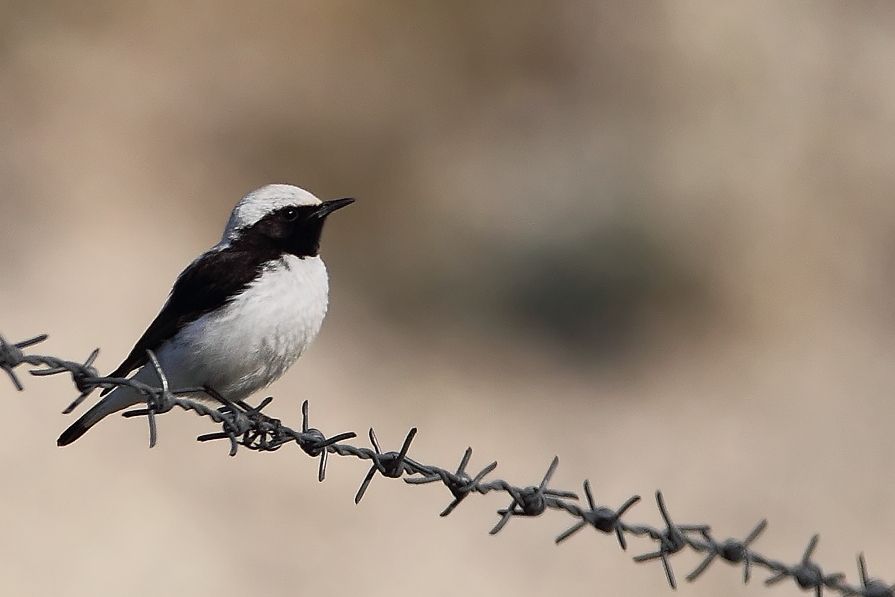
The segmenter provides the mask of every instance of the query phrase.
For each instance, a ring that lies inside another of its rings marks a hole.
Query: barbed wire
[[[497,513],[500,518],[489,534],[498,534],[513,518],[536,517],[548,511],[563,511],[578,520],[556,537],[555,544],[562,543],[587,526],[606,534],[614,534],[622,551],[627,549],[627,536],[646,538],[654,543],[653,551],[634,556],[634,562],[660,561],[671,589],[678,587],[670,558],[686,549],[704,556],[699,565],[685,577],[689,583],[699,578],[717,558],[743,569],[743,581],[748,584],[756,567],[773,573],[763,582],[768,586],[790,578],[800,589],[811,590],[821,597],[825,588],[842,596],[895,597],[895,585],[869,576],[863,553],[857,556],[859,585],[848,584],[844,573],[827,574],[812,557],[820,537],[814,534],[798,562],[790,565],[761,554],[751,547],[769,524],[763,519],[742,539],[729,538],[719,542],[706,524],[678,524],[673,521],[660,490],[654,496],[665,527],[661,528],[621,520],[641,498],[633,495],[617,508],[597,504],[588,479],[582,482],[587,505],[578,505],[578,494],[549,487],[560,460],[555,456],[539,484],[521,487],[500,479],[486,479],[498,466],[494,461],[473,475],[467,471],[473,450],[467,447],[455,471],[413,460],[408,454],[418,429],[412,427],[398,451],[383,451],[372,427],[368,434],[372,449],[343,443],[358,436],[351,431],[327,437],[321,430],[310,427],[308,401],[303,401],[301,432],[261,412],[273,399],[268,397],[254,407],[243,401],[229,401],[209,387],[172,389],[155,355],[148,350],[149,360],[159,379],[157,387],[131,379],[100,376],[93,364],[99,352],[95,349],[83,363],[51,356],[25,353],[26,349],[48,339],[46,334],[10,344],[0,335],[0,365],[18,391],[25,389],[14,369],[25,364],[38,368],[28,371],[36,377],[69,373],[80,394],[63,412],[70,413],[95,389],[129,385],[146,396],[146,407],[125,412],[124,417],[147,417],[150,448],[157,444],[157,416],[178,407],[221,424],[221,431],[198,436],[198,441],[228,440],[232,457],[240,447],[261,452],[277,450],[288,444],[295,444],[309,456],[319,458],[318,481],[324,481],[329,453],[372,461],[354,498],[358,504],[377,475],[388,478],[402,478],[411,486],[441,482],[454,498],[439,515],[447,516],[470,495],[504,491],[512,501]],[[222,405],[218,407],[186,396],[202,393]]]

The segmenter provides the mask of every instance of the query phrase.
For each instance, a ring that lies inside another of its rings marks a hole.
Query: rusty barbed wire
[[[671,564],[672,556],[687,549],[705,557],[685,578],[689,583],[697,579],[717,559],[743,568],[743,583],[748,583],[757,567],[773,573],[764,582],[769,586],[789,578],[802,590],[811,590],[820,597],[825,589],[843,596],[895,597],[895,585],[869,576],[863,552],[857,556],[859,585],[849,584],[844,573],[826,574],[812,556],[820,538],[814,534],[798,563],[787,564],[762,554],[751,547],[769,524],[763,519],[742,539],[716,540],[707,524],[679,524],[673,521],[661,492],[654,494],[665,528],[625,522],[621,518],[642,499],[635,494],[616,509],[596,503],[589,480],[582,482],[587,504],[579,506],[577,493],[548,487],[560,461],[555,456],[538,485],[519,487],[500,479],[485,480],[498,466],[494,461],[472,476],[466,471],[473,451],[467,447],[455,472],[417,461],[408,456],[417,428],[411,428],[398,451],[383,451],[372,427],[368,434],[372,449],[342,443],[357,436],[351,431],[327,437],[321,430],[310,427],[308,401],[303,401],[301,431],[296,431],[261,412],[273,399],[268,397],[254,407],[243,401],[229,401],[209,387],[171,389],[155,355],[148,350],[150,362],[158,376],[159,386],[153,386],[130,379],[100,376],[93,364],[99,351],[95,349],[83,363],[46,355],[26,354],[25,350],[47,339],[46,334],[10,344],[0,335],[0,366],[18,391],[25,389],[14,369],[25,364],[38,368],[28,371],[36,377],[69,373],[80,395],[63,411],[69,414],[95,389],[127,385],[146,395],[146,407],[124,412],[125,417],[147,417],[150,448],[157,443],[157,416],[178,407],[221,424],[221,431],[198,436],[198,441],[228,440],[232,457],[240,447],[256,451],[274,451],[293,442],[309,456],[319,458],[318,481],[324,481],[329,453],[372,461],[355,497],[355,504],[361,501],[375,476],[400,479],[411,485],[442,483],[454,498],[439,515],[447,516],[471,494],[506,493],[512,501],[497,512],[500,518],[489,534],[498,534],[513,518],[539,516],[550,510],[564,511],[578,520],[554,539],[558,545],[588,526],[605,534],[614,534],[621,549],[627,550],[627,536],[646,538],[654,542],[654,550],[633,557],[635,562],[660,561],[671,589],[678,585]],[[203,393],[222,406],[216,407],[185,396]]]

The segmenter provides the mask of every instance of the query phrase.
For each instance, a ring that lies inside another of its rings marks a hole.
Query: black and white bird
[[[322,201],[310,193],[293,185],[271,184],[249,193],[234,207],[220,242],[195,260],[179,275],[163,308],[121,364],[109,377],[123,377],[138,369],[133,379],[149,384],[157,384],[156,372],[148,361],[147,349],[153,350],[172,388],[210,387],[229,400],[241,400],[279,378],[307,348],[319,332],[328,306],[328,273],[318,253],[321,233],[327,215],[355,201],[350,198]],[[119,386],[112,391],[61,434],[56,444],[63,447],[75,441],[106,416],[146,400],[144,396],[128,386]]]

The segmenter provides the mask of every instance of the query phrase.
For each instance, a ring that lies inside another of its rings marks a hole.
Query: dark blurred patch
[[[643,230],[630,227],[608,229],[589,237],[548,252],[524,252],[514,263],[501,295],[511,321],[527,332],[540,336],[562,351],[585,358],[630,356],[644,336],[668,326],[679,328],[698,324],[698,315],[709,302],[707,280],[692,270]]]
[[[470,249],[466,244],[455,260],[437,261],[429,271],[413,268],[403,271],[383,266],[379,271],[388,275],[369,285],[368,295],[396,327],[438,329],[447,321],[493,337],[524,339],[562,354],[572,365],[585,366],[634,358],[655,344],[655,334],[672,333],[677,337],[698,337],[714,319],[710,274],[696,270],[691,260],[679,256],[643,224],[602,222],[599,231],[564,242],[560,230],[550,247],[533,244],[502,246],[484,243],[472,249],[475,259],[469,259]],[[457,239],[461,242],[477,244],[473,239]]]

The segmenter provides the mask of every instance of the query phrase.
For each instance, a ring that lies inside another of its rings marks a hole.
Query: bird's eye
[[[288,221],[292,221],[296,220],[299,214],[298,209],[293,207],[289,207],[284,210],[283,214],[284,218]]]

